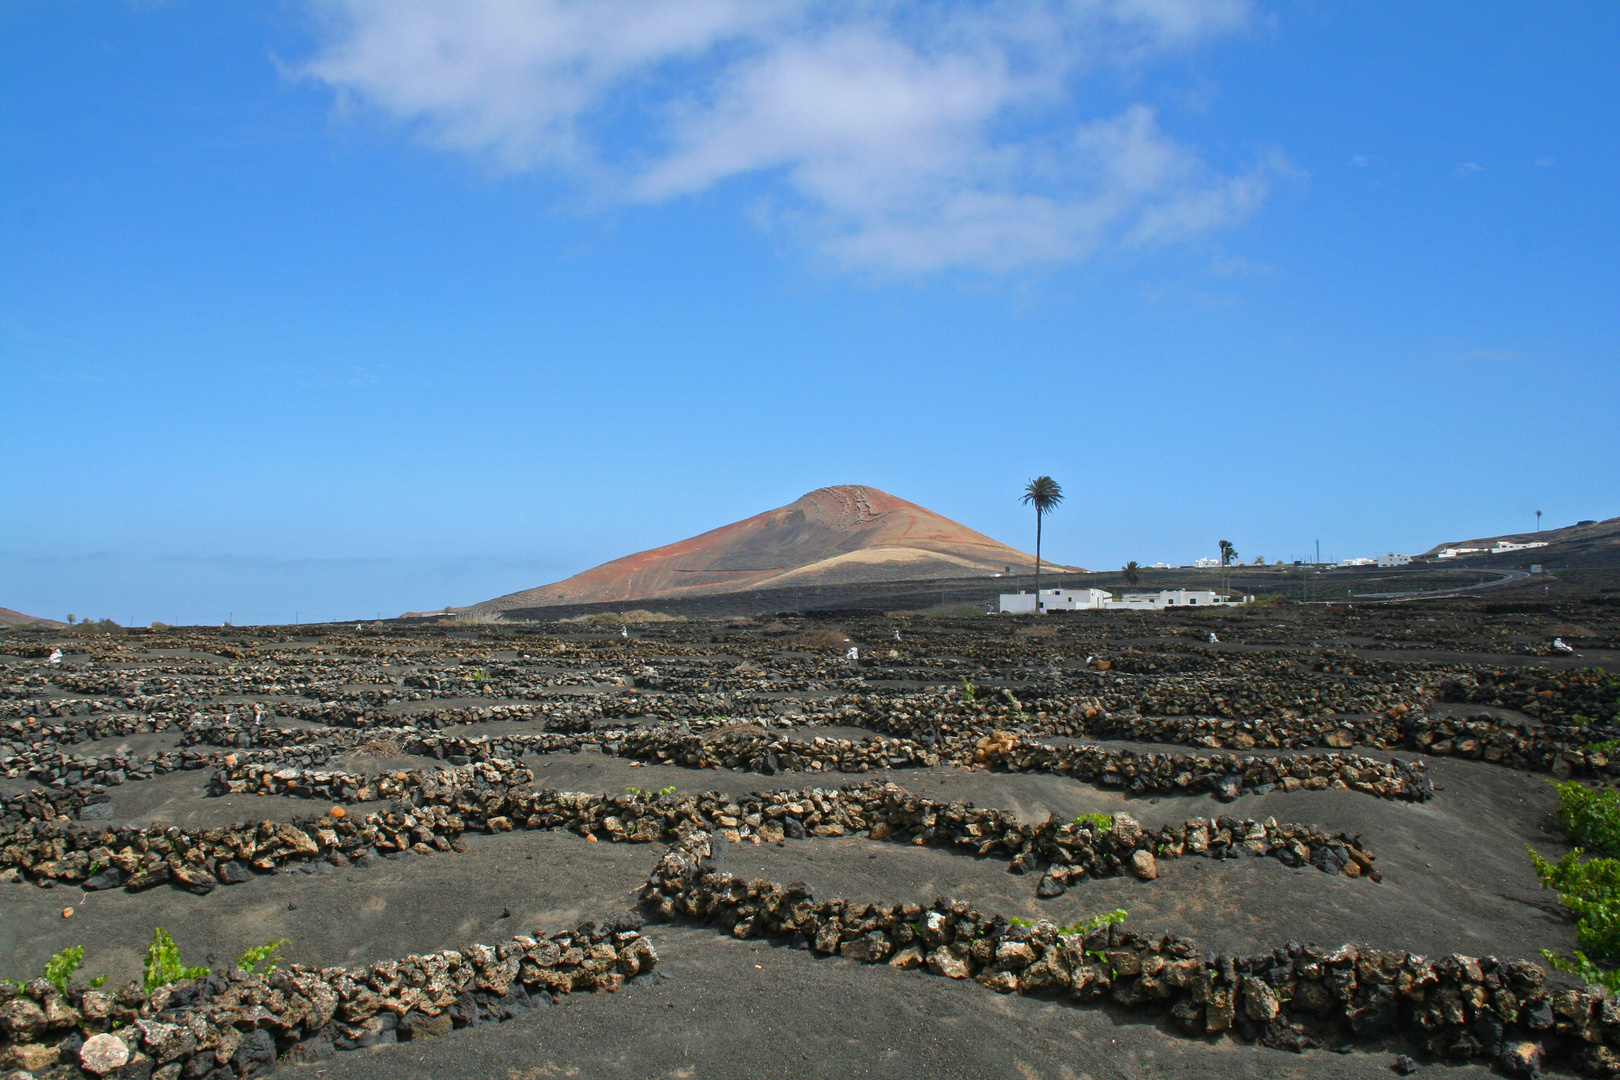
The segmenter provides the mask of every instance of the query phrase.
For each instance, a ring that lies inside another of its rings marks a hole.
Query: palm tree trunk
[[[1037,535],[1035,577],[1035,614],[1042,614],[1042,604],[1040,600],[1040,561],[1042,514],[1037,508]]]

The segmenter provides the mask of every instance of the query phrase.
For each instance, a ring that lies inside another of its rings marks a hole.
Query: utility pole
[[[1540,522],[1543,511],[1539,509],[1535,511],[1536,519],[1536,531],[1540,532]]]
[[[1320,543],[1319,539],[1315,541],[1315,559],[1313,565],[1320,565]]]

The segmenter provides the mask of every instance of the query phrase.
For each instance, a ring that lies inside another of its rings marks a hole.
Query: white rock
[[[80,1063],[85,1070],[97,1075],[102,1075],[113,1072],[123,1067],[129,1060],[129,1050],[123,1041],[111,1034],[92,1035],[80,1049]]]

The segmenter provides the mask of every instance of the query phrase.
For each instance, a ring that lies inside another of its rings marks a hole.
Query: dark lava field
[[[851,612],[686,622],[406,623],[74,633],[14,629],[0,643],[0,976],[0,1076],[197,1079],[270,1074],[336,1078],[747,1077],[1320,1077],[1620,1074],[1620,1002],[1548,968],[1541,953],[1575,948],[1574,917],[1539,882],[1525,847],[1554,860],[1568,851],[1550,780],[1612,785],[1620,771],[1620,601],[1517,598],[1506,588],[1478,598],[1330,608],[1284,604],[1192,613],[1085,612],[961,619]],[[190,976],[141,983],[156,928],[171,934]],[[238,956],[280,940],[279,967],[241,970]],[[78,971],[41,978],[53,956],[82,947]]]

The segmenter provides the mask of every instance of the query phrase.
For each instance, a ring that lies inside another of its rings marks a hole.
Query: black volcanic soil
[[[1072,779],[945,766],[852,776],[826,773],[759,774],[668,765],[644,767],[593,751],[526,757],[536,787],[611,793],[633,787],[740,793],[887,779],[928,796],[1008,809],[1029,820],[1125,810],[1149,826],[1194,816],[1274,817],[1364,836],[1384,877],[1381,883],[1289,868],[1269,858],[1162,860],[1159,880],[1085,880],[1054,900],[1035,897],[1036,876],[1008,874],[1006,861],[852,836],[722,848],[721,867],[744,876],[809,883],[819,895],[889,903],[954,895],[987,912],[1066,923],[1121,906],[1132,928],[1174,930],[1213,950],[1255,951],[1292,940],[1517,958],[1574,946],[1570,915],[1537,882],[1524,853],[1527,844],[1553,858],[1568,849],[1551,814],[1557,802],[1545,776],[1462,760],[1429,759],[1437,797],[1421,805],[1377,799],[1353,791],[1275,792],[1224,803],[1208,796],[1137,799]],[[615,995],[581,995],[501,1023],[286,1069],[284,1076],[515,1079],[561,1076],[722,1078],[885,1076],[897,1078],[1385,1077],[1399,1045],[1293,1055],[1228,1039],[1192,1039],[1143,1014],[991,992],[973,984],[832,958],[686,923],[652,923],[647,929],[662,958],[658,970]],[[32,975],[57,950],[85,946],[85,975],[134,976],[154,925],[169,928],[191,962],[223,964],[249,946],[285,936],[287,957],[308,965],[351,965],[600,920],[628,911],[663,845],[595,843],[569,832],[519,832],[466,836],[467,851],[272,874],[202,896],[167,888],[89,893],[68,886],[0,885],[0,952],[8,976]],[[1519,651],[1546,638],[1537,625],[1578,621],[1611,638],[1620,608],[1533,613],[1505,635],[1500,618],[1460,602],[1443,606],[1402,605],[1355,627],[1356,649],[1338,647],[1347,627],[1327,613],[1283,609],[1266,619],[1220,623],[1223,641],[1279,637],[1306,655],[1373,656],[1364,643],[1399,644],[1416,630],[1459,647],[1444,655],[1559,669],[1576,661]],[[773,641],[759,629],[692,623],[630,648],[576,628],[538,627],[514,647],[509,630],[409,640],[416,658],[397,670],[428,671],[442,654],[517,657],[547,635],[587,650],[545,658],[546,675],[569,668],[599,676],[691,661],[659,650],[728,657],[719,674]],[[961,656],[974,641],[996,647],[973,658],[975,680],[1012,686],[1036,676],[1018,649],[1057,649],[1059,661],[1083,660],[1120,625],[1064,621],[1057,640],[1019,638],[1000,620],[945,625],[878,620],[852,628],[874,644],[902,624],[909,656]],[[198,825],[305,817],[325,806],[284,796],[206,796],[208,770],[190,770],[109,789],[115,820]],[[1200,625],[1136,621],[1129,636],[1172,655],[1225,656],[1190,638]],[[861,688],[828,657],[793,675],[818,689],[791,691],[804,698]],[[88,755],[119,745],[149,751],[175,745],[170,734],[125,736],[71,747]],[[431,759],[346,755],[343,767],[389,771],[438,764]],[[915,685],[956,685],[961,671],[918,667],[907,675]],[[157,654],[131,651],[120,660],[76,669],[141,671]],[[446,733],[534,733],[538,724],[484,723]],[[595,688],[553,687],[554,695],[620,696],[624,688],[603,678]],[[12,682],[43,671],[38,658],[6,663]],[[457,702],[449,696],[391,706],[401,715]],[[692,698],[681,706],[693,717],[715,714],[716,700]],[[1376,654],[1420,666],[1425,655],[1395,647]],[[1432,1066],[1454,1077],[1485,1075],[1479,1066]],[[705,693],[741,694],[717,673]],[[16,776],[0,782],[14,792],[32,783]],[[186,692],[199,702],[210,696],[194,681]],[[484,705],[536,699],[471,698]],[[800,734],[849,734],[824,726]],[[225,687],[215,700],[245,700]]]

